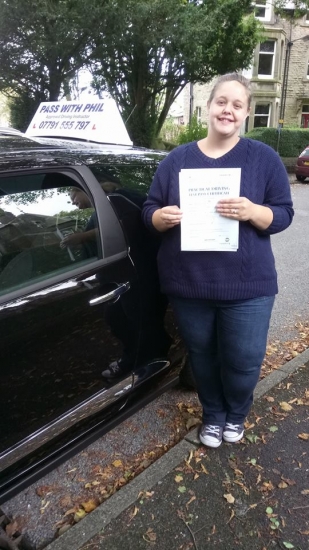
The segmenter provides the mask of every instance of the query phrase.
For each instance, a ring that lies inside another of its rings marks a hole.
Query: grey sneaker
[[[205,446],[216,448],[220,446],[222,442],[223,427],[207,424],[203,424],[200,430],[199,435],[200,440]]]
[[[244,434],[244,424],[237,424],[229,423],[227,422],[224,428],[223,433],[223,437],[224,441],[232,443],[241,440]]]

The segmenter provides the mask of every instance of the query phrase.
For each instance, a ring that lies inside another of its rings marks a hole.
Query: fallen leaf
[[[182,481],[183,481],[183,476],[182,476],[178,474],[175,476],[175,482],[178,483]]]
[[[274,398],[270,396],[269,396],[265,398],[267,399],[266,400],[269,402],[274,402]]]
[[[76,507],[71,508],[65,512],[64,517],[65,517],[71,514],[76,512],[78,509],[77,505]]]
[[[282,410],[287,411],[288,411],[292,410],[292,406],[290,405],[286,402],[280,402],[279,404]]]
[[[309,494],[309,489],[304,489],[306,490],[302,490],[301,493],[302,494],[306,495]]]
[[[112,463],[114,467],[119,468],[123,466],[123,464],[121,460],[118,459],[116,460]]]
[[[84,509],[80,508],[75,512],[74,517],[74,522],[76,523],[78,522],[86,516],[86,511]]]
[[[192,496],[190,500],[186,503],[186,507],[187,509],[189,505],[195,500],[196,500],[196,496],[194,496],[196,495]]]
[[[229,494],[225,494],[223,495],[225,499],[226,499],[228,503],[233,504],[235,501],[235,499],[232,494],[228,493]]]
[[[40,513],[43,514],[46,508],[49,506],[50,502],[51,501],[47,501],[40,509]]]
[[[156,541],[157,536],[154,532],[152,528],[149,528],[145,534],[144,536],[143,534],[143,539],[147,542],[152,542]]]
[[[269,429],[269,431],[273,433],[277,431],[278,431],[278,427],[274,425],[275,426],[270,426]]]
[[[302,434],[298,434],[298,438],[302,440],[308,441],[309,439],[309,434],[307,433],[300,433]]]
[[[89,500],[81,503],[81,504],[86,512],[88,513],[92,511],[98,507],[99,502],[93,499],[91,499]]]
[[[55,490],[55,486],[50,485],[46,485],[44,486],[40,486],[36,488],[36,491],[35,491],[38,496],[43,497]]]
[[[186,492],[186,487],[184,486],[179,486],[178,489],[179,492],[182,493]]]
[[[245,436],[248,441],[250,441],[250,443],[256,443],[259,438],[258,437],[256,434],[246,434],[246,436]]]
[[[288,484],[283,481],[281,481],[280,483],[279,481],[278,488],[283,489],[287,488],[288,486]]]
[[[289,542],[283,542],[284,547],[288,549],[292,549],[295,548],[293,544]]]
[[[67,523],[63,525],[59,528],[58,533],[59,536],[63,534],[69,529],[71,528],[71,524]]]
[[[282,476],[281,475],[281,479],[285,482],[290,486],[296,485],[296,481],[294,480],[289,479]]]
[[[187,460],[186,459],[187,464],[191,464],[190,463],[193,457],[193,450],[191,450],[189,456]]]
[[[14,520],[14,521],[10,523],[5,527],[5,531],[8,536],[11,537],[12,537],[19,531],[20,527],[17,520]]]

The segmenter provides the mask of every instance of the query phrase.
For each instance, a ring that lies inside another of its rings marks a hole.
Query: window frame
[[[271,0],[265,0],[265,3],[262,1],[257,0],[257,1],[252,2],[253,9],[255,18],[261,21],[271,21],[272,13],[272,4]],[[256,15],[256,8],[263,9],[265,9],[265,12],[263,16]]]
[[[196,106],[195,108],[195,112],[196,118],[198,123],[201,123],[202,121],[202,110],[201,106]]]
[[[262,102],[260,103],[256,103],[255,105],[253,117],[253,128],[262,128],[269,127],[270,123],[271,109],[271,103]],[[259,117],[267,117],[267,126],[256,126],[255,123],[256,118],[258,118]],[[259,106],[268,106],[268,114],[258,113],[256,113],[256,108]]]
[[[262,42],[260,42],[259,47],[258,58],[257,75],[259,79],[273,79],[274,77],[275,60],[277,45],[277,41],[274,39],[269,39]],[[260,73],[259,70],[260,60],[260,56],[272,56],[271,72],[270,74]],[[261,51],[261,45],[265,43],[270,42],[274,44],[274,47],[273,52],[265,52]]]

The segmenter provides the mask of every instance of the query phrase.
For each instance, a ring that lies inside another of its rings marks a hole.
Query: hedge
[[[309,145],[309,129],[291,128],[282,128],[280,133],[279,146],[279,155],[282,157],[298,157],[301,152]],[[246,137],[261,141],[269,145],[275,150],[277,150],[278,138],[278,132],[277,128],[256,128],[246,134]]]

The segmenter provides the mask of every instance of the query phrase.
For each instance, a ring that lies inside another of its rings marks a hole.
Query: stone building
[[[251,79],[252,85],[252,103],[250,115],[242,132],[249,131],[256,127],[276,127],[280,124],[285,126],[304,127],[309,127],[309,14],[294,19],[294,6],[292,2],[286,2],[286,9],[283,15],[276,15],[272,0],[257,0],[254,4],[255,16],[263,23],[265,39],[256,47],[253,56],[251,69],[242,72],[245,76]],[[195,113],[198,119],[203,123],[207,123],[207,110],[206,105],[212,83],[204,84],[187,85],[184,94],[184,122],[188,124],[190,113]]]

